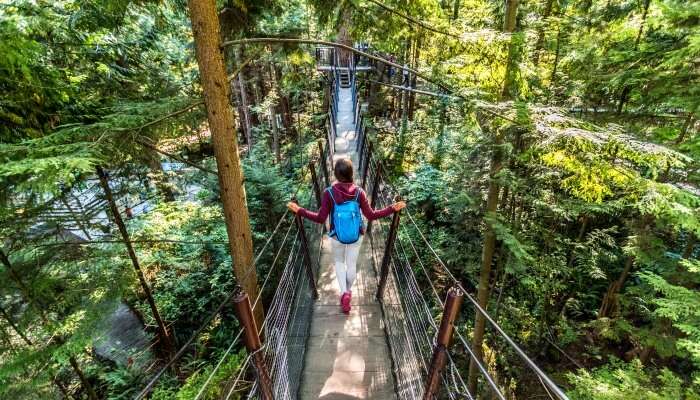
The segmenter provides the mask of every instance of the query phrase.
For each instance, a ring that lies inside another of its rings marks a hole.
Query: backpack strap
[[[362,190],[360,187],[357,187],[356,193],[354,201],[358,202],[359,196],[361,194]]]
[[[334,204],[334,205],[338,205],[337,204],[333,195],[332,187],[328,187],[327,189],[326,187],[326,192],[328,192]]]

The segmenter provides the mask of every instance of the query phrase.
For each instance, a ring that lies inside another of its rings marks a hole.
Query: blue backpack
[[[338,241],[344,244],[351,244],[357,242],[359,239],[362,222],[360,207],[358,199],[361,189],[357,187],[355,199],[346,201],[341,204],[337,203],[334,198],[332,188],[325,189],[329,193],[334,204],[332,216],[333,226],[333,230],[328,234],[332,237],[335,236]]]

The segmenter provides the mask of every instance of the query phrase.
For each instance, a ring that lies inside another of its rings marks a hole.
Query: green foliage
[[[189,400],[194,398],[199,392],[205,382],[212,373],[214,367],[210,365],[199,370],[189,377],[183,386],[179,389],[173,389],[171,385],[161,385],[152,393],[151,398],[155,400]],[[217,371],[213,375],[201,398],[214,400],[229,395],[225,390],[227,382],[238,374],[239,370],[242,366],[245,356],[243,352],[242,353],[228,356]],[[244,398],[242,394],[235,391],[229,399],[239,399]]]
[[[572,399],[613,400],[660,400],[665,399],[696,400],[700,397],[697,386],[692,388],[687,387],[680,378],[667,369],[663,369],[657,373],[648,373],[639,361],[628,363],[617,360],[612,360],[609,365],[589,371],[581,370],[576,374],[571,373],[567,376],[574,386],[573,390],[568,393]]]

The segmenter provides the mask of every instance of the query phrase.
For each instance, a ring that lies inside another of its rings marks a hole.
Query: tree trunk
[[[683,143],[688,132],[693,124],[694,120],[694,114],[698,107],[697,105],[693,110],[689,112],[687,116],[681,129],[681,131],[678,137],[675,142],[676,145]]]
[[[69,362],[71,366],[77,374],[82,385],[87,391],[88,397],[91,400],[97,400],[98,397],[89,381],[87,379],[83,372],[79,366],[76,359],[73,356],[69,357]]]
[[[278,82],[278,73],[277,69],[273,63],[270,63],[270,79],[273,92],[276,96],[276,101],[272,102],[269,108],[269,117],[272,136],[272,151],[275,156],[277,164],[281,164],[280,143],[280,128],[277,119],[277,111],[278,101],[281,97],[281,91]]]
[[[290,106],[289,95],[283,92],[281,84],[283,78],[282,71],[276,64],[272,63],[271,64],[275,74],[275,79],[274,83],[277,89],[278,97],[278,104],[281,109],[282,118],[285,132],[290,136],[295,136],[296,134],[292,115],[292,111]]]
[[[604,318],[609,317],[615,313],[617,308],[617,297],[634,265],[635,258],[632,256],[628,256],[622,272],[616,281],[610,285],[602,301],[598,314],[598,318]]]
[[[256,268],[253,259],[253,251],[252,238],[246,200],[243,172],[240,163],[237,139],[233,133],[234,117],[228,101],[229,97],[226,73],[220,47],[219,27],[216,16],[216,2],[212,0],[188,0],[196,51],[196,57],[198,62],[214,149],[217,162],[220,189],[234,271],[238,281],[251,299],[257,299],[258,295]],[[257,302],[254,311],[258,326],[262,326],[263,318],[262,302]]]
[[[578,235],[574,244],[574,246],[582,241],[587,230],[588,225],[589,221],[589,216],[585,213],[581,218],[581,224]],[[572,248],[569,254],[567,265],[569,269],[572,268],[575,260],[575,250]]]
[[[0,305],[0,313],[10,326],[15,332],[28,346],[32,346],[33,343],[25,334],[15,323],[13,319],[7,311]]]
[[[440,169],[444,158],[445,146],[445,128],[447,116],[447,105],[445,100],[439,98],[438,135],[436,141],[436,147],[432,158],[431,163],[436,169]]]
[[[244,131],[246,135],[246,140],[248,147],[248,155],[251,152],[254,145],[254,140],[252,130],[252,123],[250,105],[248,98],[244,68],[241,69],[238,74],[237,79],[238,91],[240,95],[242,113],[241,117],[243,121],[241,125],[244,127]],[[243,62],[240,48],[236,47],[234,50],[234,56],[236,65],[241,66]]]
[[[408,115],[408,119],[413,122],[414,119],[415,107],[416,93],[412,91],[409,92]],[[417,69],[419,61],[420,53],[420,47],[421,41],[419,37],[414,43],[413,50],[413,59],[412,64],[414,69]],[[417,84],[417,76],[414,74],[412,74],[410,80],[410,87],[415,89]]]
[[[277,116],[274,105],[271,105],[269,109],[269,115],[272,134],[272,150],[275,155],[276,163],[279,164],[281,163],[280,145],[280,138],[279,129],[277,121]]]
[[[641,23],[636,37],[635,42],[633,49],[634,53],[638,50],[644,29],[649,8],[650,4],[650,0],[645,0]],[[632,88],[625,83],[621,92],[617,108],[617,114],[619,115],[624,111],[624,106],[628,100]]]
[[[42,321],[47,328],[51,325],[44,308],[37,304],[34,299],[30,294],[26,286],[21,279],[16,273],[8,257],[4,252],[0,251],[0,260],[6,267],[21,289],[25,301],[36,309]],[[82,387],[86,390],[90,400],[97,400],[97,396],[90,382],[85,377],[74,356],[69,356],[69,361],[73,369],[79,377]],[[13,328],[22,338],[28,345],[33,345],[32,341],[13,323],[10,315],[2,308],[3,317],[11,324]],[[52,337],[55,341],[62,344],[63,340],[59,337]]]
[[[160,156],[156,151],[149,150],[149,154],[146,155],[148,158],[147,162],[149,167],[154,175],[155,185],[158,191],[165,200],[167,202],[171,202],[175,201],[175,195],[170,184],[167,181],[167,179],[161,163]]]
[[[78,227],[85,235],[88,240],[93,240],[89,232],[85,226],[81,217],[75,212],[70,204],[65,197],[64,195],[59,198],[66,208]]]
[[[453,9],[452,20],[457,20],[459,16],[460,4],[460,0],[455,0]]]
[[[692,257],[694,250],[696,244],[697,238],[693,233],[689,233],[687,240],[686,245],[683,251],[682,256],[683,259],[689,259]]]
[[[508,59],[506,64],[506,68],[503,87],[501,95],[501,100],[507,100],[512,98],[511,91],[511,87],[512,81],[511,77],[513,73],[514,65],[513,57],[514,57],[513,41],[512,36],[509,47]],[[506,0],[506,7],[504,21],[503,32],[508,33],[514,33],[516,26],[519,0]]]
[[[100,182],[111,212],[113,220],[117,226],[138,279],[143,290],[152,313],[152,315],[158,326],[158,335],[162,344],[161,348],[163,348],[170,358],[174,353],[173,343],[172,342],[166,326],[162,319],[152,294],[150,287],[147,282],[132,244],[130,240],[130,237],[120,213],[110,187],[106,173],[99,165],[96,169]]]
[[[15,282],[29,304],[33,298],[29,289],[26,285],[22,280],[12,264],[11,263],[8,256],[0,249],[0,261],[6,268],[11,277]],[[42,310],[44,305],[40,302],[37,306],[38,311]]]
[[[550,95],[554,88],[556,81],[556,77],[558,66],[560,60],[561,38],[561,27],[558,26],[557,29],[556,44],[555,53],[555,57],[550,78]]]
[[[550,17],[553,6],[554,0],[547,0],[542,14],[541,18],[543,25],[537,29],[537,39],[534,50],[533,55],[533,64],[538,66],[539,62],[540,54],[543,50],[545,38],[545,32],[544,25],[549,17]]]
[[[480,273],[477,297],[478,304],[486,311],[490,290],[489,285],[493,260],[496,246],[496,234],[490,223],[486,222],[482,255],[482,263]],[[489,175],[490,179],[486,205],[485,216],[496,213],[498,209],[498,205],[500,188],[496,180],[496,176],[501,169],[503,164],[502,153],[499,147],[502,143],[502,139],[499,134],[495,140]],[[483,342],[486,320],[481,313],[476,312],[472,347],[472,351],[480,362],[483,357]],[[476,362],[472,359],[469,366],[468,386],[470,393],[476,393],[478,379],[479,373]]]

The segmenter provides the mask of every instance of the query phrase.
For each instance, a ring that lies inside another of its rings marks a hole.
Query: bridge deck
[[[348,316],[341,312],[339,304],[340,295],[332,257],[329,238],[323,237],[320,275],[318,279],[319,297],[314,308],[300,392],[300,399],[348,400],[361,399],[396,399],[389,349],[386,342],[380,306],[376,299],[377,277],[372,263],[369,239],[363,240],[358,265],[358,275],[352,291],[352,310]],[[353,119],[351,89],[341,88],[339,92],[338,120],[335,159],[342,157],[351,157],[356,167],[358,161],[355,149],[355,128]]]

